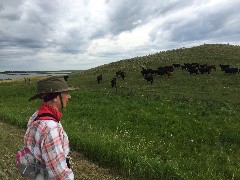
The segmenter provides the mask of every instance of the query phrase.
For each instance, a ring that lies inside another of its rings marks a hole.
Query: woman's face
[[[59,97],[59,101],[58,101],[60,104],[60,107],[62,108],[66,108],[67,107],[67,103],[70,98],[71,98],[70,94],[66,91],[65,92],[61,92],[62,101],[62,105],[61,105],[60,95]],[[63,104],[63,107],[61,107],[62,106]]]
[[[60,92],[62,93],[57,96],[57,97],[50,101],[48,103],[52,105],[58,109],[59,110],[60,110],[67,107],[67,103],[70,98],[71,98],[70,94],[66,91],[62,92]]]

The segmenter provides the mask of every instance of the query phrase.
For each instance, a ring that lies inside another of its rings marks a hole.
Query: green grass
[[[238,94],[240,89],[239,85],[240,75],[225,75],[219,68],[210,74],[190,76],[186,71],[180,69],[174,70],[173,77],[169,79],[155,75],[153,84],[147,83],[140,73],[141,65],[155,68],[161,65],[168,65],[172,63],[195,62],[217,64],[228,63],[233,66],[238,67],[239,47],[228,45],[205,45],[188,49],[182,49],[158,53],[153,55],[125,60],[91,69],[87,71],[76,73],[70,75],[69,83],[78,86],[80,90],[71,93],[72,97],[67,108],[63,113],[62,123],[69,136],[72,149],[82,152],[93,160],[116,169],[126,174],[131,178],[144,179],[240,179],[240,173],[239,154],[240,138],[238,118],[240,114]],[[22,82],[0,83],[0,103],[5,105],[0,109],[0,118],[9,123],[25,128],[28,117],[39,107],[39,101],[27,102],[28,98],[35,94],[36,81],[33,80],[32,85],[26,85]],[[117,79],[117,89],[111,88],[110,82],[118,69],[124,69],[127,75],[125,80]],[[96,76],[103,73],[103,82],[97,85]]]

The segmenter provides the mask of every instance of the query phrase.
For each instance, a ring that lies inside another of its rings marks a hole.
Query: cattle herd
[[[216,71],[217,69],[215,65],[210,64],[188,63],[184,63],[183,65],[179,64],[174,64],[167,66],[163,66],[159,67],[156,69],[142,67],[141,71],[140,72],[145,80],[148,82],[153,83],[154,75],[164,76],[168,78],[170,78],[171,77],[174,70],[182,68],[180,69],[187,71],[190,75],[195,74],[195,75],[200,74],[210,74],[212,70],[213,71]],[[221,70],[222,71],[226,74],[230,75],[239,74],[240,69],[235,67],[230,67],[230,65],[226,64],[220,64],[219,66]],[[111,80],[111,87],[113,88],[118,86],[116,84],[118,76],[124,80],[125,76],[126,76],[126,72],[122,70],[118,70],[116,73],[115,77]],[[97,80],[98,84],[103,80],[102,75],[103,74],[101,74],[97,76]]]

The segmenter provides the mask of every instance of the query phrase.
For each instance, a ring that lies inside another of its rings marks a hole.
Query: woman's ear
[[[59,95],[57,97],[53,98],[53,101],[56,102],[58,101]]]

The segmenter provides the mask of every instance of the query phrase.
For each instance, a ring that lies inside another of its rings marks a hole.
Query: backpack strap
[[[33,120],[35,121],[40,119],[38,118],[45,117],[50,117],[55,118],[53,120],[57,122],[55,119],[56,119],[55,116],[49,113],[43,113],[39,115]]]

